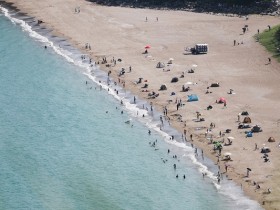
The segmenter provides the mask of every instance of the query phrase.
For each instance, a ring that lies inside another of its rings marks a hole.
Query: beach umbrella
[[[214,143],[215,147],[217,148],[222,146],[221,142],[219,141],[215,142]]]
[[[168,64],[172,64],[174,60],[173,58],[169,58]]]
[[[227,138],[227,139],[232,140],[236,139],[235,138],[231,136],[230,136],[228,137]]]
[[[251,171],[251,169],[249,168],[246,169],[249,171]]]
[[[228,152],[224,153],[224,156],[231,156],[232,154]]]
[[[221,103],[226,103],[226,99],[222,97],[220,97],[218,102]]]
[[[194,67],[194,68],[198,66],[197,64],[193,64],[192,67]]]
[[[152,47],[150,45],[146,45],[145,48],[146,49],[150,49]]]

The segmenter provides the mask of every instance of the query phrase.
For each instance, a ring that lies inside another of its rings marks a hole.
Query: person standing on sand
[[[197,118],[197,120],[199,120],[200,114],[199,112],[196,112]]]
[[[234,47],[236,44],[236,40],[234,40]]]
[[[180,103],[177,103],[176,108],[177,106],[177,112],[180,106]]]
[[[268,63],[271,64],[271,58],[269,56],[268,61]]]

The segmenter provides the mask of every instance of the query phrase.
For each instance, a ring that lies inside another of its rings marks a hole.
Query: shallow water
[[[147,112],[130,103],[132,96],[120,89],[119,96],[112,90],[108,90],[105,82],[101,87],[94,82],[106,77],[94,67],[88,68],[87,62],[81,62],[79,51],[73,48],[60,38],[53,37],[51,42],[47,39],[38,35],[22,22],[2,15],[0,19],[0,125],[0,186],[0,209],[190,209],[259,209],[259,205],[245,197],[239,188],[229,181],[222,180],[221,185],[217,185],[215,175],[217,169],[208,159],[201,163],[195,158],[193,149],[180,140],[170,141],[167,134],[159,131],[155,121],[148,117],[137,117],[137,110],[140,116]],[[208,171],[208,176],[202,178],[201,171],[207,171],[209,166],[214,173]],[[165,129],[178,138],[178,133],[171,128]],[[51,36],[45,30],[35,29],[47,37]],[[121,97],[124,102],[123,107],[119,101]],[[178,167],[173,170],[173,163]],[[148,134],[149,128],[153,133]],[[151,145],[155,141],[155,148]],[[178,158],[172,158],[176,154]],[[169,148],[170,154],[166,153]],[[44,49],[45,44],[48,48]]]

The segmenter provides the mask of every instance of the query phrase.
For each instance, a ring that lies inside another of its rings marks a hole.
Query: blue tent
[[[194,101],[198,101],[198,96],[195,94],[190,94],[192,95],[188,95],[188,100],[187,101],[189,102]]]

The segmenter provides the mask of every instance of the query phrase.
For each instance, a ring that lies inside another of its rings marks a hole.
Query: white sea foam
[[[51,41],[46,37],[41,35],[32,29],[32,28],[29,24],[22,20],[12,16],[6,8],[1,7],[1,9],[6,17],[10,19],[12,23],[20,25],[23,30],[24,31],[25,31],[33,38],[43,43],[47,46],[51,47],[57,54],[65,58],[67,61],[83,68],[87,68],[89,67],[85,65],[80,61],[75,61],[71,56],[72,53],[64,49],[59,46],[57,46]]]
[[[167,143],[175,146],[182,149],[184,153],[183,157],[186,157],[192,161],[192,162],[197,168],[201,173],[205,173],[207,177],[211,180],[213,184],[219,192],[229,197],[237,202],[238,206],[242,206],[245,209],[262,209],[258,203],[244,196],[243,191],[238,188],[235,183],[227,181],[222,183],[221,185],[217,183],[217,176],[205,165],[198,160],[194,153],[193,148],[187,145],[183,142],[181,142],[177,139],[171,140],[172,135],[160,129],[159,124],[160,124],[159,120],[155,120],[151,115],[148,115],[149,112],[145,109],[138,108],[136,104],[131,103],[132,96],[120,87],[112,85],[111,81],[108,85],[106,81],[107,79],[106,73],[99,70],[99,67],[82,61],[81,57],[82,53],[77,50],[76,52],[67,50],[64,48],[56,44],[46,37],[41,35],[32,29],[32,28],[29,24],[22,20],[12,16],[7,9],[0,6],[0,8],[6,17],[10,19],[14,24],[17,24],[33,38],[43,43],[47,46],[52,48],[54,52],[61,56],[69,62],[85,70],[84,74],[91,80],[97,84],[103,89],[108,90],[108,94],[112,95],[117,101],[122,101],[124,106],[130,115],[146,125],[150,129],[152,129],[160,134]],[[99,79],[96,75],[99,75],[103,79]],[[119,95],[115,90],[119,90]],[[168,123],[165,121],[166,125]],[[145,117],[141,116],[145,115]]]

